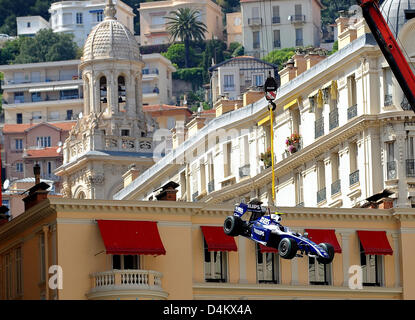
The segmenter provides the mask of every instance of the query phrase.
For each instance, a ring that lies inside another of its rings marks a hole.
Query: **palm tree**
[[[169,33],[172,40],[173,41],[179,40],[184,41],[185,49],[185,67],[188,68],[189,64],[190,41],[193,40],[199,41],[205,39],[205,35],[204,35],[207,30],[206,25],[202,22],[198,20],[200,13],[199,11],[188,8],[179,8],[178,10],[171,12],[172,16],[166,17],[165,18],[170,21],[166,22],[167,30]]]

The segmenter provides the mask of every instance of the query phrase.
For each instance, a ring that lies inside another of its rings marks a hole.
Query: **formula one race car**
[[[234,212],[234,216],[228,216],[224,222],[224,231],[226,235],[235,237],[240,235],[248,238],[256,242],[266,246],[276,248],[280,256],[285,259],[291,259],[297,256],[302,257],[304,253],[310,257],[316,257],[318,262],[325,264],[331,263],[334,257],[334,247],[329,243],[324,243],[316,244],[307,237],[307,234],[303,235],[290,231],[290,229],[280,224],[281,218],[280,214],[271,214],[269,208],[263,207],[259,201],[252,201],[248,204],[242,203],[236,206]],[[252,213],[249,221],[245,221],[241,218],[247,211]],[[296,254],[299,250],[302,254]]]

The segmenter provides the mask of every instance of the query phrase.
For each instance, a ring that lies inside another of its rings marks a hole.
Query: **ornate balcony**
[[[340,192],[341,190],[341,180],[337,180],[331,184],[331,196],[332,196]]]
[[[250,175],[250,164],[248,164],[239,168],[239,177],[241,178],[246,177]]]
[[[391,106],[393,103],[392,99],[392,95],[390,94],[388,94],[384,96],[384,106]]]
[[[324,188],[320,190],[317,193],[317,203],[319,203],[325,200],[326,200],[326,188]]]
[[[161,282],[162,274],[158,272],[150,270],[110,270],[112,271],[101,272],[90,275],[92,285],[91,290],[87,294],[87,298],[91,300],[120,299],[144,299],[167,300],[168,294],[162,289]]]
[[[258,26],[262,25],[262,18],[258,17],[254,17],[256,18],[248,18],[248,25],[252,27],[254,26]]]
[[[273,43],[274,48],[280,48],[281,47],[281,43],[280,40],[275,40]]]
[[[357,104],[356,104],[352,106],[347,109],[347,119],[349,120],[357,116]]]
[[[351,186],[359,182],[359,170],[358,170],[354,172],[349,175],[349,186]]]
[[[275,24],[279,24],[281,20],[279,16],[273,16],[272,19],[272,23]]]
[[[291,15],[287,18],[291,21],[292,24],[302,23],[305,23],[306,21],[306,17],[307,16],[299,14],[301,15]]]
[[[415,177],[415,159],[407,159],[406,162],[406,173],[407,177]]]
[[[315,140],[323,135],[324,135],[324,119],[323,117],[315,121]]]

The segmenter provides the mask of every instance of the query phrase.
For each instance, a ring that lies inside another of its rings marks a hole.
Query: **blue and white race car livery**
[[[264,207],[259,204],[247,204],[241,203],[235,207],[234,215],[226,218],[224,224],[224,233],[230,236],[244,236],[265,246],[276,248],[281,257],[287,259],[291,259],[297,256],[302,257],[304,253],[310,257],[316,257],[319,262],[325,264],[331,263],[334,257],[334,247],[329,243],[323,243],[317,244],[312,241],[305,235],[304,236],[299,233],[293,232],[288,228],[280,225],[281,216],[277,214],[271,214],[268,208]],[[249,221],[242,220],[242,216],[247,212],[252,212]],[[302,254],[296,254],[299,250]]]

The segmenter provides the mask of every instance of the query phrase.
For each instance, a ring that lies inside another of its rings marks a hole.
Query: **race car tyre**
[[[224,224],[224,232],[226,235],[235,237],[241,234],[243,230],[242,231],[243,222],[241,218],[236,216],[229,216],[225,219]]]
[[[278,246],[278,252],[281,258],[287,259],[291,259],[295,257],[298,249],[298,246],[295,240],[291,238],[282,238]]]
[[[317,261],[320,263],[325,264],[329,264],[333,261],[335,252],[334,251],[334,247],[329,243],[322,243],[318,245],[325,250],[327,253],[329,257],[330,258],[317,257]]]

